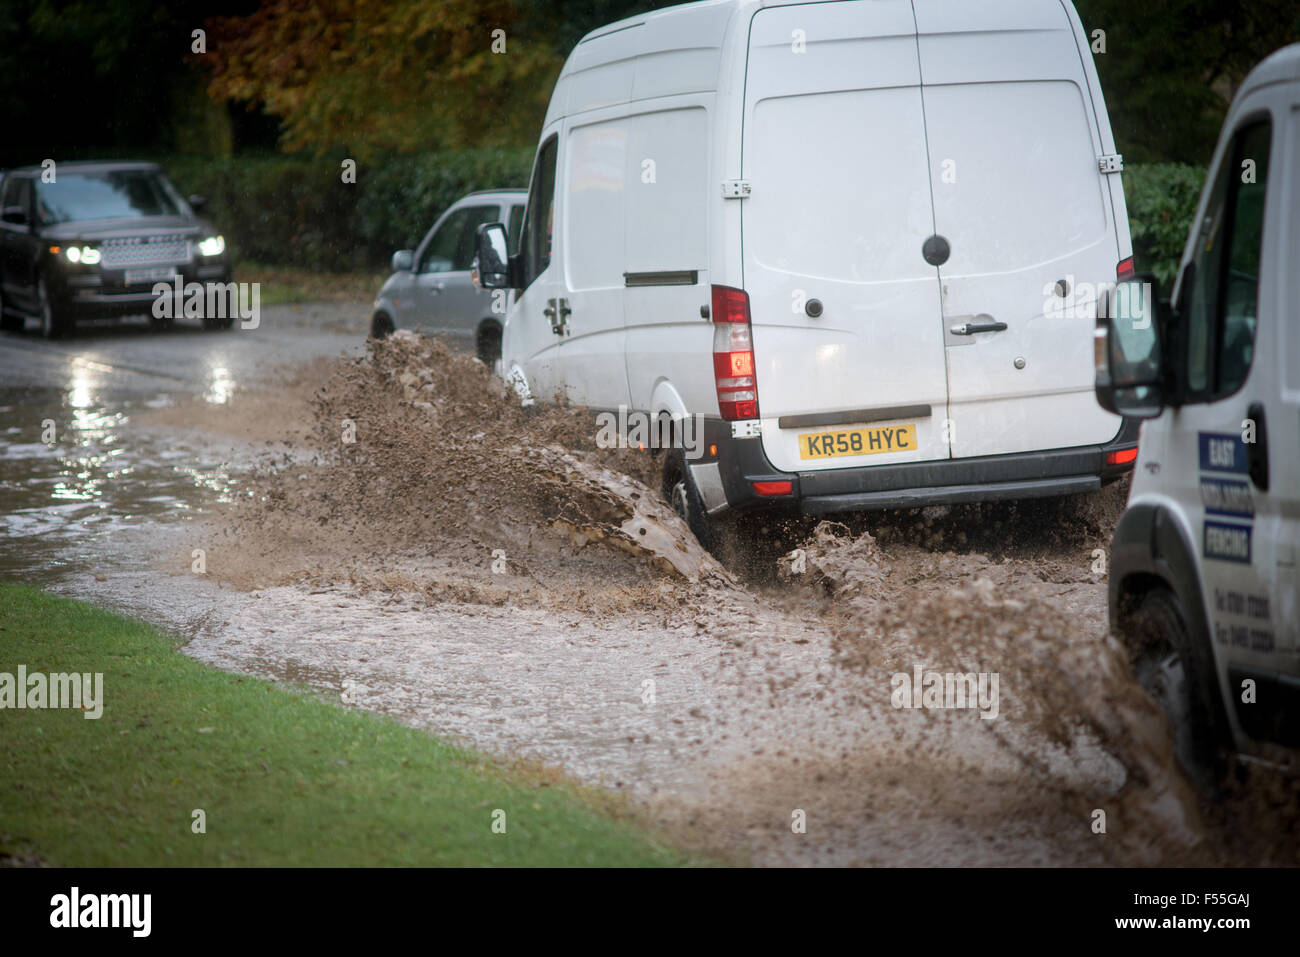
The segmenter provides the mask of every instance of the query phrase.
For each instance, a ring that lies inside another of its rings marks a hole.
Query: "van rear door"
[[[953,458],[1099,444],[1114,438],[1121,420],[1099,408],[1093,394],[1092,336],[1097,285],[1114,281],[1119,249],[1108,187],[1098,166],[1102,141],[1094,106],[1071,21],[1061,3],[990,0],[965,5],[937,0],[914,0],[936,229],[948,242],[951,257],[939,266]]]
[[[744,284],[749,296],[763,449],[776,469],[799,471],[948,458],[942,429],[948,401],[939,291],[935,268],[923,259],[922,246],[934,231],[914,19],[908,0],[880,0],[871,3],[831,2],[760,9],[752,18],[746,75],[742,164],[752,191],[741,210]],[[837,442],[808,439],[856,432]]]

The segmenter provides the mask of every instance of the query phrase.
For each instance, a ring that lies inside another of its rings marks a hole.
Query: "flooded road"
[[[638,453],[597,450],[583,416],[567,410],[523,410],[477,362],[401,335],[364,356],[362,322],[351,328],[346,307],[266,308],[258,331],[152,333],[124,326],[60,343],[0,336],[0,573],[136,614],[185,635],[186,653],[221,668],[313,686],[345,707],[362,707],[503,756],[536,759],[634,798],[648,820],[686,844],[732,860],[772,865],[1300,863],[1294,787],[1270,780],[1266,798],[1232,797],[1226,811],[1201,805],[1173,763],[1165,720],[1129,677],[1123,651],[1105,630],[1105,578],[1094,567],[1124,500],[1124,488],[1057,502],[876,515],[756,537],[747,567],[726,569],[705,553],[654,492],[656,461]],[[897,677],[930,672],[998,676],[997,708],[899,708]]]
[[[69,574],[101,574],[107,540],[155,524],[189,520],[229,500],[231,464],[250,466],[258,431],[234,429],[224,437],[170,424],[167,413],[179,404],[196,404],[216,410],[227,406],[238,392],[280,388],[286,368],[314,358],[361,352],[361,332],[342,334],[356,307],[268,307],[259,329],[212,333],[182,324],[169,333],[153,333],[142,320],[82,329],[76,338],[50,342],[31,334],[0,337],[0,576],[51,587],[67,580]],[[109,549],[115,560],[131,557]]]

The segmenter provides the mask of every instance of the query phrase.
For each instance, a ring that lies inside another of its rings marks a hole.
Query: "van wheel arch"
[[[1115,533],[1111,574],[1111,619],[1113,629],[1124,641],[1135,678],[1156,699],[1175,727],[1176,756],[1203,795],[1214,798],[1227,772],[1227,755],[1233,748],[1232,733],[1220,681],[1193,551],[1173,517],[1163,507],[1141,506],[1126,513]],[[1186,684],[1181,689],[1170,686],[1180,679]],[[1131,561],[1136,554],[1146,560]]]

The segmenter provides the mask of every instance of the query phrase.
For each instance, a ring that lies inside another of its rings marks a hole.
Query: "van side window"
[[[518,245],[525,207],[521,204],[510,206],[507,225],[507,238],[514,252],[518,252]]]
[[[1234,393],[1242,386],[1251,366],[1256,326],[1261,248],[1272,128],[1266,120],[1244,127],[1235,136],[1217,175],[1199,232],[1192,261],[1196,269],[1185,314],[1187,339],[1188,385],[1191,398],[1210,402]]]
[[[554,199],[558,145],[558,137],[552,136],[541,148],[534,171],[527,201],[523,232],[520,238],[519,249],[523,257],[522,288],[526,288],[546,269],[550,262],[554,221]]]

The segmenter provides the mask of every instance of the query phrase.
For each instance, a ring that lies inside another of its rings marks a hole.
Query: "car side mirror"
[[[1103,291],[1099,297],[1096,327],[1094,335],[1095,391],[1099,404],[1112,413],[1134,418],[1154,418],[1162,412],[1165,405],[1161,334],[1166,318],[1160,299],[1158,280],[1151,274],[1142,274]]]
[[[207,198],[198,194],[194,194],[188,197],[188,203],[195,213],[200,213],[207,207]]]
[[[513,283],[509,259],[506,227],[500,223],[481,224],[476,231],[476,257],[472,271],[475,283],[482,289],[513,288]]]
[[[0,219],[9,224],[24,226],[30,225],[28,216],[25,207],[18,205],[5,206],[0,214]]]
[[[392,257],[391,263],[391,267],[394,272],[408,272],[412,271],[414,263],[414,251],[407,249],[395,252]]]

